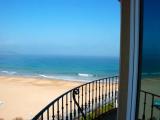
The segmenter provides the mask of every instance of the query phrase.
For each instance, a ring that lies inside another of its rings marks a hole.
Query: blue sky
[[[33,54],[62,55],[73,55],[96,56],[119,56],[120,30],[120,5],[118,0],[42,0],[0,0],[0,17],[1,15],[0,24],[0,53],[6,53],[29,54]]]

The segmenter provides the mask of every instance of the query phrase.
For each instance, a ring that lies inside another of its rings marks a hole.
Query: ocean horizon
[[[66,80],[77,81],[81,81],[86,82],[98,79],[115,75],[118,75],[119,71],[119,58],[117,57],[111,57],[91,56],[63,56],[43,55],[1,55],[0,58],[0,75],[3,76],[12,76],[33,77],[39,78],[54,79]]]

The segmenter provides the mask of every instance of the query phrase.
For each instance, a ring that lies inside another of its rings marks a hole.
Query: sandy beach
[[[0,76],[0,119],[8,120],[12,120],[17,117],[21,117],[25,120],[30,119],[43,108],[50,102],[60,95],[66,91],[79,85],[83,83],[82,82],[78,82],[59,80],[52,80],[36,78],[18,77],[12,77]]]

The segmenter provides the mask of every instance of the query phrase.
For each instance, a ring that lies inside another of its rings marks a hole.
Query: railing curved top
[[[160,95],[153,93],[143,90],[139,90],[142,92],[153,96],[158,97],[160,98]]]
[[[97,117],[97,113],[93,113],[96,109],[99,109],[103,111],[104,108],[103,107],[104,105],[109,105],[104,107],[113,107],[113,101],[114,103],[114,108],[118,107],[117,102],[118,84],[118,76],[113,76],[111,77],[103,78],[85,83],[74,88],[70,90],[69,90],[58,97],[51,102],[38,113],[32,120],[44,120],[42,119],[50,120],[51,117],[53,120],[57,119],[59,120],[61,116],[61,118],[62,120],[66,120],[70,117],[71,118],[82,118],[82,116],[84,120],[86,118],[87,114],[92,112],[92,118],[96,118]],[[73,98],[73,91],[77,89],[79,91],[78,95],[74,100]],[[73,101],[77,98],[78,100],[78,102],[79,106],[74,106],[76,105],[75,102],[77,101]],[[87,110],[86,111],[88,103],[90,108],[91,106],[93,107],[88,109],[90,110]],[[61,105],[61,108],[62,112],[60,113],[60,107]],[[70,94],[70,101],[68,97]],[[81,97],[80,95],[80,91],[82,95]],[[80,107],[80,104],[82,104],[82,107]],[[70,108],[67,108],[69,105],[70,105]],[[64,99],[64,98],[66,98],[66,102]],[[51,114],[51,110],[52,111],[52,115],[49,114]],[[68,114],[69,110],[71,112]],[[85,118],[84,118],[83,113],[85,116]],[[60,105],[60,101],[62,104]],[[54,109],[54,105],[56,106]],[[78,109],[78,107],[80,108],[82,109]],[[85,101],[82,101],[84,100],[85,98]],[[65,101],[65,105],[64,102],[64,100]],[[57,104],[57,105],[54,104],[58,103]],[[102,108],[100,108],[101,106],[102,106]],[[49,109],[51,109],[52,106],[52,110]],[[82,100],[80,100],[81,99],[82,97]],[[88,92],[88,96],[87,94]],[[91,95],[92,93],[92,97]],[[60,100],[61,98],[61,102]],[[84,103],[84,107],[83,105]]]

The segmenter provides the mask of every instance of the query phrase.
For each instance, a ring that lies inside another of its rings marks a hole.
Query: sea
[[[141,70],[142,74],[142,78],[160,78],[160,56],[152,55],[143,55],[142,60],[142,67],[141,65],[142,69]]]
[[[94,80],[111,76],[118,75],[119,73],[119,58],[117,57],[110,57],[80,56],[68,56],[38,55],[0,55],[0,75],[3,76],[16,76],[29,77],[44,78],[53,80],[56,79],[66,80],[75,81],[81,81],[86,82]]]

